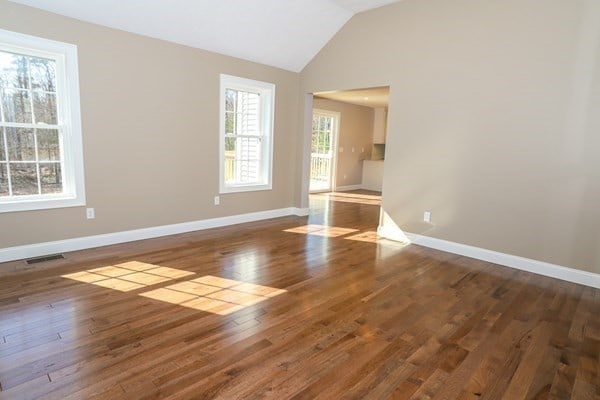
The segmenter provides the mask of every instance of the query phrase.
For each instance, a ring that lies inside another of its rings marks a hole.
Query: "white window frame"
[[[224,74],[220,74],[220,110],[219,181],[219,190],[220,194],[253,191],[272,190],[273,141],[275,97],[275,85],[271,83],[254,80]],[[225,130],[226,110],[226,89],[231,89],[259,93],[261,101],[260,110],[260,129],[262,136],[261,142],[262,146],[260,167],[262,180],[257,183],[245,183],[233,184],[225,182],[225,142],[226,134]]]
[[[61,168],[63,187],[63,192],[59,194],[27,195],[6,198],[0,196],[0,213],[9,212],[81,206],[86,205],[85,196],[80,102],[77,46],[70,44],[14,32],[0,29],[0,50],[26,55],[51,59],[56,61],[57,123],[59,130],[59,140],[61,144]],[[35,127],[43,128],[48,126],[43,124],[36,124]]]

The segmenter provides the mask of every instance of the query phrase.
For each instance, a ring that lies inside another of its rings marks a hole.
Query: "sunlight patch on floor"
[[[329,192],[331,193],[327,193],[324,195],[339,197],[353,198],[357,199],[372,200],[381,200],[381,195],[363,194],[359,193],[343,192]]]
[[[349,240],[359,241],[363,242],[376,243],[380,240],[379,239],[377,232],[373,231],[365,231],[367,232],[362,232],[358,234],[352,235],[344,238],[344,239]]]
[[[312,197],[330,201],[352,203],[370,205],[381,205],[381,196],[377,195],[371,195],[354,193],[336,192],[329,192],[327,193],[319,193],[311,194]]]
[[[227,315],[276,296],[288,292],[285,290],[207,275],[193,280],[181,282],[161,288],[139,294],[145,297],[202,311],[223,315]]]
[[[296,233],[328,237],[337,237],[356,232],[358,232],[358,229],[344,228],[331,226],[319,225],[312,224],[310,225],[301,226],[294,228],[287,229],[283,232]]]
[[[62,277],[74,280],[120,291],[126,292],[184,277],[195,274],[192,272],[135,261],[114,265],[63,275]]]
[[[287,292],[286,290],[235,280],[223,278],[211,275],[177,282],[167,286],[140,293],[140,296],[198,310],[222,315],[226,315]],[[127,292],[189,276],[196,273],[134,261],[64,275],[61,277],[123,292]]]

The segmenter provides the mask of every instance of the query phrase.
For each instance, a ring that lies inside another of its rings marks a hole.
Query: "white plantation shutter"
[[[238,112],[242,115],[240,117],[241,123],[238,125],[239,129],[237,132],[238,135],[251,135],[258,136],[260,135],[259,124],[260,94],[241,91],[237,91],[237,96],[238,100],[237,105]]]
[[[273,100],[274,92],[274,85],[262,82],[222,75],[221,80],[221,147],[220,168],[221,182],[220,186],[221,192],[229,192],[253,190],[263,190],[271,188]]]
[[[236,150],[236,172],[237,180],[241,183],[259,183],[260,179],[261,133],[259,128],[260,94],[238,91],[237,96],[238,100],[237,105],[239,122],[237,126],[236,135],[238,134]]]

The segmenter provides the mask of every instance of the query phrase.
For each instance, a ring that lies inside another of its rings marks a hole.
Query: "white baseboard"
[[[84,237],[49,242],[11,247],[0,249],[0,262],[12,261],[47,255],[80,250],[116,244],[177,234],[243,223],[293,215],[304,216],[308,215],[309,208],[290,207],[286,208],[249,213],[176,224],[139,229]]]
[[[378,229],[378,234],[388,239],[411,243],[447,252],[465,256],[537,274],[596,288],[600,288],[600,274],[593,273],[536,260],[467,245],[421,235],[405,232],[400,234],[391,229],[380,226]]]
[[[356,185],[338,186],[336,186],[335,191],[343,191],[358,190],[363,189],[363,185],[362,184],[358,184]]]
[[[293,215],[300,216],[308,216],[310,211],[310,208],[302,208],[294,207],[293,210]]]

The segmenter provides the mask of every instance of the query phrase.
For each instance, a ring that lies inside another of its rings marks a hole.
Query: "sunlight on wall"
[[[381,208],[380,215],[380,220],[378,230],[378,234],[380,237],[404,243],[409,244],[412,242],[408,237],[383,208]]]
[[[321,236],[328,237],[336,237],[345,235],[351,233],[358,232],[357,229],[346,228],[336,227],[321,225],[306,225],[301,227],[292,228],[284,230],[284,232],[305,234]]]
[[[287,292],[286,290],[248,283],[208,275],[203,277],[170,285],[166,287],[142,293],[140,295],[146,297],[198,310],[224,315],[240,310],[268,299]]]
[[[124,292],[139,289],[148,286],[195,274],[192,272],[165,267],[134,261],[115,265],[97,268],[75,273],[64,275],[62,277]]]

